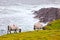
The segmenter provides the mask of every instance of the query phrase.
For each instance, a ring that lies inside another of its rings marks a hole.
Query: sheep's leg
[[[19,29],[19,32],[21,32],[21,29]]]
[[[11,31],[10,29],[10,33],[11,35]]]
[[[35,26],[34,29],[35,30],[36,30]]]
[[[15,28],[14,33],[17,33],[17,29],[16,30]]]
[[[11,31],[9,29],[7,32],[8,35],[10,33],[11,35]]]
[[[36,29],[34,25],[34,31]]]

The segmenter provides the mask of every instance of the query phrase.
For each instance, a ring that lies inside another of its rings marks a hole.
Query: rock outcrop
[[[33,18],[38,18],[40,20],[44,22],[48,22],[58,19],[60,19],[60,8],[56,8],[50,7],[52,8],[42,8],[39,10],[34,12],[35,15],[37,15]]]

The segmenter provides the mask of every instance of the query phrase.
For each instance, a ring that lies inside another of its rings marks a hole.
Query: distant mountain
[[[60,4],[60,0],[0,0],[0,6],[4,6],[11,5],[15,5],[26,4],[31,5],[35,5],[48,4]]]

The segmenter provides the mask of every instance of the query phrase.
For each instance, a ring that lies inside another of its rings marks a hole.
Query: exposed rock
[[[38,18],[40,20],[44,22],[49,22],[53,20],[60,19],[60,8],[56,8],[50,7],[52,8],[42,8],[39,10],[34,12],[35,15],[37,15],[33,18]]]

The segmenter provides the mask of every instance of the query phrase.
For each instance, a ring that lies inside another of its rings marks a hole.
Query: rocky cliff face
[[[60,19],[60,9],[58,8],[54,8],[50,7],[52,8],[42,8],[39,10],[34,12],[35,15],[37,15],[33,18],[38,18],[40,20],[44,22],[48,22],[53,20]]]

